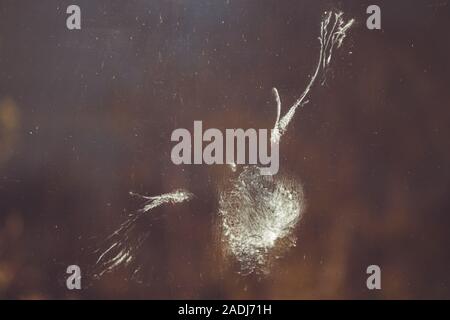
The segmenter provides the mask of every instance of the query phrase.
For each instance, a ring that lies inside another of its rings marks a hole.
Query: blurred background
[[[63,1],[0,0],[0,299],[188,298],[193,299],[253,298],[258,299],[409,299],[450,298],[450,232],[450,180],[449,41],[450,13],[448,0],[411,1],[233,0],[127,0]],[[194,120],[202,120],[205,128],[272,128],[276,113],[271,88],[277,86],[286,107],[301,94],[315,65],[319,48],[319,26],[324,10],[343,10],[347,19],[353,17],[358,21],[335,56],[325,86],[314,87],[309,104],[297,113],[281,145],[281,172],[302,182],[308,207],[296,231],[298,243],[271,267],[271,274],[243,276],[223,260],[213,226],[217,218],[217,184],[226,175],[222,166],[174,166],[170,160],[170,135],[175,128],[192,128]],[[187,204],[163,208],[156,213],[160,216],[142,250],[149,251],[145,268],[149,281],[144,284],[128,281],[125,272],[114,272],[97,280],[82,278],[83,291],[68,291],[65,284],[67,265],[78,264],[83,271],[93,267],[95,246],[143,204],[128,194],[131,190],[142,194],[156,195],[184,187],[197,196]],[[70,32],[66,27],[66,7],[75,3],[81,7],[82,30]],[[366,29],[366,8],[373,3],[381,7],[382,31]],[[382,290],[368,291],[366,268],[375,263],[382,269]]]

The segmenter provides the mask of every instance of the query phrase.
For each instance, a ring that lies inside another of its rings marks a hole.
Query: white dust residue
[[[222,240],[227,252],[233,256],[240,262],[242,273],[247,274],[252,272],[265,270],[272,253],[279,254],[286,248],[295,245],[295,237],[291,236],[293,230],[300,219],[305,207],[302,186],[291,179],[264,175],[260,175],[260,169],[255,166],[250,166],[244,168],[237,178],[233,180],[230,187],[221,191],[219,201],[219,213],[221,220]],[[271,251],[278,246],[279,250]]]
[[[95,265],[94,276],[99,277],[120,267],[130,267],[131,278],[136,278],[142,266],[135,260],[139,252],[143,243],[149,236],[151,231],[148,221],[153,209],[166,204],[176,204],[191,200],[193,196],[191,193],[184,190],[177,190],[171,193],[164,194],[157,196],[143,196],[130,192],[131,195],[139,197],[146,200],[144,207],[128,217],[128,219],[114,232],[108,237],[97,251],[99,255]]]
[[[293,231],[300,220],[305,208],[305,201],[301,184],[293,179],[279,174],[275,176],[263,176],[258,166],[237,167],[234,163],[229,163],[234,178],[231,178],[225,186],[220,186],[219,195],[219,209],[221,246],[228,255],[236,259],[243,274],[268,271],[271,260],[280,256],[286,250],[295,245],[296,239]],[[98,277],[119,268],[124,268],[131,273],[131,278],[135,279],[145,266],[138,261],[138,255],[147,255],[141,248],[150,235],[153,210],[163,205],[180,203],[191,200],[194,195],[184,190],[178,190],[171,193],[150,197],[137,195],[146,201],[144,207],[131,216],[112,234],[104,242],[96,252],[98,256],[94,269],[94,275]],[[322,22],[319,39],[320,43],[320,50],[318,62],[308,84],[302,94],[281,118],[281,99],[276,88],[273,89],[277,106],[277,116],[271,136],[271,142],[279,145],[281,137],[286,131],[298,108],[303,106],[308,102],[307,97],[320,75],[323,79],[332,59],[333,49],[339,48],[354,20],[343,22],[342,13],[327,12]]]
[[[342,19],[343,14],[342,12],[338,13],[326,12],[324,18],[321,23],[321,29],[319,38],[320,46],[320,50],[318,62],[314,72],[306,88],[301,95],[289,109],[287,113],[280,119],[281,109],[281,100],[277,89],[273,87],[273,93],[274,93],[277,105],[277,117],[271,137],[271,141],[278,144],[282,135],[286,132],[288,124],[290,123],[298,107],[301,107],[308,103],[307,98],[321,71],[325,80],[325,73],[331,62],[333,52],[334,48],[340,48],[349,28],[354,24],[354,18],[347,22]]]
[[[257,166],[248,166],[243,169],[236,179],[227,184],[219,190],[219,215],[221,220],[220,227],[221,231],[220,235],[224,251],[227,255],[235,258],[240,265],[240,269],[242,274],[268,272],[272,258],[280,257],[283,252],[297,243],[293,232],[305,209],[305,201],[301,184],[292,179],[280,175],[272,176],[263,176]],[[353,19],[347,22],[343,20],[342,13],[327,12],[322,20],[319,39],[320,45],[320,50],[318,62],[314,72],[308,84],[302,94],[289,109],[287,113],[281,118],[281,100],[277,88],[272,89],[275,96],[277,111],[277,116],[271,136],[271,143],[279,144],[282,135],[286,132],[288,125],[293,118],[298,107],[302,107],[308,102],[306,99],[320,74],[325,80],[325,75],[332,59],[333,50],[340,47],[348,29],[354,23]],[[237,168],[233,167],[234,173]]]

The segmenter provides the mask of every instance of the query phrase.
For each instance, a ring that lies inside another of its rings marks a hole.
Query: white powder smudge
[[[295,245],[295,238],[291,236],[293,230],[300,219],[305,207],[302,186],[289,178],[260,175],[260,170],[255,166],[249,166],[244,168],[237,178],[232,181],[230,187],[221,191],[219,201],[219,214],[222,221],[222,241],[227,253],[235,257],[240,262],[241,273],[246,274],[256,271],[264,271],[270,258],[276,253],[280,254],[284,249]],[[271,250],[277,248],[281,250]]]
[[[314,73],[302,94],[289,109],[287,113],[280,119],[281,109],[281,100],[277,89],[273,87],[273,91],[277,105],[277,117],[271,137],[271,141],[278,144],[282,135],[286,132],[288,124],[290,123],[298,107],[302,107],[310,101],[305,100],[310,92],[311,89],[315,83],[321,71],[325,77],[326,71],[330,64],[332,57],[333,49],[341,47],[343,40],[345,39],[347,30],[354,24],[354,18],[347,22],[344,22],[342,12],[336,13],[326,12],[324,18],[321,23],[321,30],[319,38],[320,46],[320,50],[318,62]]]
[[[300,220],[305,208],[305,200],[301,184],[291,179],[279,175],[275,176],[262,176],[257,166],[248,166],[243,169],[236,179],[232,180],[230,185],[219,190],[219,215],[221,219],[221,239],[226,255],[234,257],[240,265],[241,274],[260,273],[268,273],[272,258],[280,257],[282,252],[295,245],[296,241],[293,231]],[[277,89],[273,87],[277,108],[277,116],[271,136],[271,143],[279,144],[281,137],[286,131],[298,107],[304,106],[308,102],[306,99],[321,72],[325,76],[326,71],[330,64],[334,47],[339,48],[354,20],[343,22],[342,13],[326,12],[322,21],[319,39],[320,43],[320,50],[318,62],[315,71],[302,95],[295,102],[281,119],[281,99]],[[232,166],[233,172],[237,171],[236,166]]]
[[[228,164],[234,174],[239,174],[219,190],[219,212],[222,244],[225,252],[239,262],[242,275],[257,272],[269,272],[270,261],[274,258],[280,257],[283,252],[297,243],[293,232],[305,209],[305,200],[301,184],[292,179],[281,175],[273,176],[263,176],[257,166],[238,167],[233,163]],[[96,252],[99,256],[95,265],[94,276],[99,277],[120,267],[126,268],[131,271],[131,278],[136,279],[143,266],[136,259],[144,242],[150,234],[148,219],[153,209],[166,204],[176,204],[191,200],[193,196],[189,191],[177,190],[171,193],[151,197],[136,195],[146,200],[144,207],[128,218],[114,233],[109,236]],[[305,90],[281,119],[281,101],[277,88],[273,89],[277,105],[277,115],[270,142],[279,144],[281,137],[286,131],[298,107],[305,106],[307,97],[320,74],[324,75],[330,64],[334,48],[339,48],[354,20],[343,22],[342,13],[327,12],[322,22],[319,40],[321,45],[318,64]]]
[[[130,194],[146,200],[144,207],[133,214],[114,232],[107,238],[97,251],[99,255],[95,265],[94,276],[99,277],[120,267],[129,267],[131,272],[131,278],[136,279],[139,272],[142,266],[136,262],[136,258],[144,241],[147,239],[151,231],[149,227],[148,219],[154,209],[165,204],[176,204],[191,200],[193,196],[190,192],[183,190],[177,190],[173,192],[156,196],[142,196],[132,192]]]

